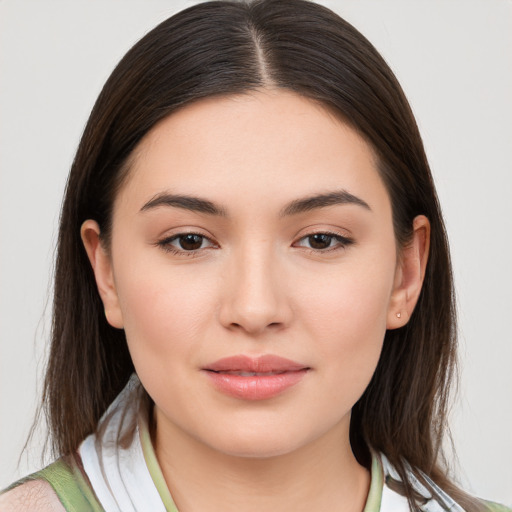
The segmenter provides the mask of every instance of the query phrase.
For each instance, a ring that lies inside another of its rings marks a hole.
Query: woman
[[[468,497],[449,481],[440,462],[447,394],[454,361],[454,311],[449,255],[435,191],[417,128],[399,84],[373,47],[353,28],[324,8],[302,1],[273,1],[249,3],[203,3],[162,23],[129,51],[108,80],[89,119],[72,168],[62,213],[55,287],[53,338],[44,395],[58,461],[3,495],[6,510],[63,510],[288,510],[492,510],[492,506]]]

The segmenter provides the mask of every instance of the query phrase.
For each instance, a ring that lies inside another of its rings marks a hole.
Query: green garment
[[[59,459],[42,470],[27,477],[10,486],[7,490],[30,480],[42,479],[48,482],[53,488],[67,512],[105,512],[95,495],[86,477],[75,461]],[[152,478],[162,498],[167,512],[179,512],[173,502],[159,467],[152,447],[148,447],[146,438],[143,443],[146,461]],[[382,465],[378,457],[374,457],[372,462],[371,475],[371,484],[364,512],[389,512],[381,510],[381,503],[384,481]],[[485,502],[487,512],[512,512],[511,509],[495,503]]]
[[[87,479],[74,461],[68,460],[61,458],[40,471],[30,475],[14,483],[2,492],[6,492],[26,482],[34,480],[45,480],[50,484],[67,512],[104,512],[103,508],[98,501]]]

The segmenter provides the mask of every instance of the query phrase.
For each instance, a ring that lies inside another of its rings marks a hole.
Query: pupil
[[[309,237],[309,242],[311,247],[315,249],[324,249],[329,247],[332,239],[332,236],[324,234],[316,234]]]
[[[196,250],[200,248],[202,244],[203,237],[199,235],[192,234],[188,234],[179,237],[179,243],[181,248],[185,250]]]

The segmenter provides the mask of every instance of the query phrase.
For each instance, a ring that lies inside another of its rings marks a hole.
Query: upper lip
[[[209,365],[203,369],[216,372],[231,372],[235,371],[257,373],[284,372],[288,372],[309,369],[306,365],[275,355],[268,354],[257,357],[252,357],[245,355],[238,355],[222,358]]]

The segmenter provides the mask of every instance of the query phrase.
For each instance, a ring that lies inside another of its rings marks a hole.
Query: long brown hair
[[[416,309],[406,327],[386,332],[382,355],[370,384],[353,409],[350,434],[353,450],[360,463],[369,465],[370,449],[384,453],[400,474],[412,508],[416,507],[406,472],[407,464],[431,478],[471,510],[478,510],[478,503],[469,500],[450,482],[442,465],[442,438],[445,431],[449,388],[454,373],[456,342],[454,298],[449,251],[437,197],[419,131],[404,93],[392,72],[374,47],[351,25],[326,8],[303,0],[259,0],[252,2],[209,2],[190,7],[160,24],[137,43],[119,63],[105,85],[91,113],[70,172],[61,215],[55,278],[52,342],[44,390],[44,400],[55,453],[71,454],[85,437],[96,429],[97,421],[134,371],[123,331],[112,328],[106,321],[91,269],[80,238],[80,227],[85,219],[94,218],[101,227],[104,242],[108,244],[113,200],[126,175],[130,156],[142,137],[160,120],[185,105],[204,97],[240,93],[267,86],[289,89],[323,104],[352,126],[368,141],[378,155],[379,169],[391,199],[395,233],[399,246],[408,243],[415,215],[425,214],[431,222],[431,248],[424,284]]]

